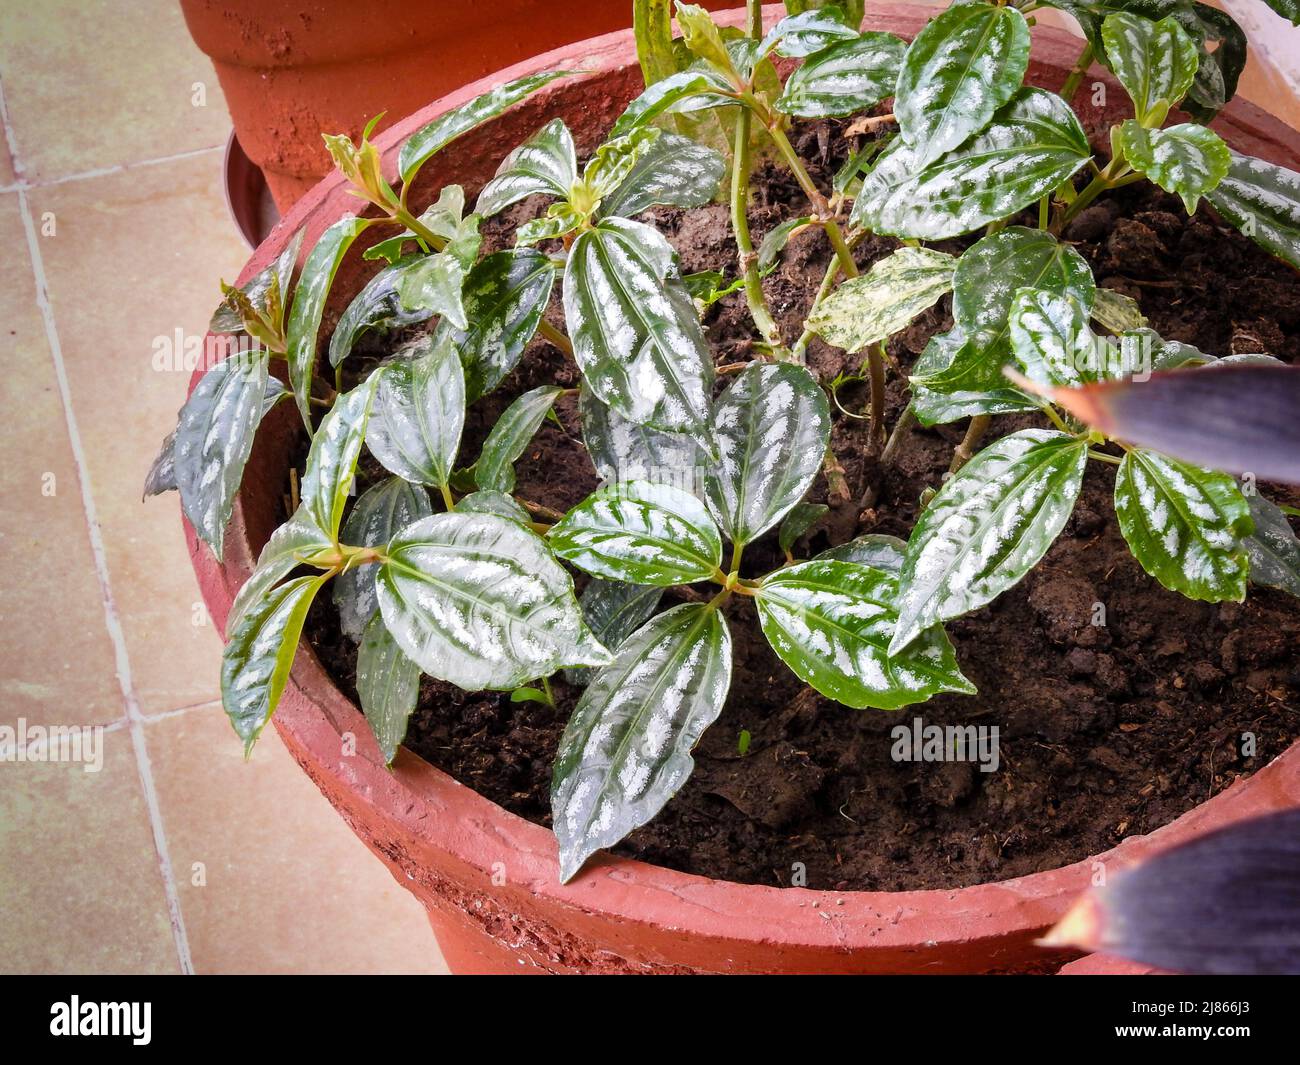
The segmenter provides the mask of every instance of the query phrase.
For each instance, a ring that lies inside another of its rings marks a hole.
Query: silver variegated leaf
[[[840,42],[810,56],[791,74],[774,106],[779,112],[804,118],[837,117],[867,110],[894,93],[906,45],[902,40],[888,33],[866,32],[855,38]]]
[[[1211,356],[1207,355],[1191,345],[1163,339],[1155,331],[1145,328],[1135,328],[1122,333],[1119,337],[1123,366],[1131,368],[1129,372],[1150,372],[1177,369],[1182,367],[1202,365],[1217,361]]]
[[[830,416],[826,396],[807,368],[788,363],[751,364],[742,371],[714,405],[713,430],[721,461],[705,470],[705,502],[725,534],[735,544],[748,544],[774,526],[807,492],[820,469],[829,440]]]
[[[816,560],[834,560],[866,566],[883,571],[897,577],[901,572],[905,557],[907,543],[899,538],[883,534],[866,534],[855,539],[829,549],[816,556]]]
[[[1233,152],[1228,175],[1206,197],[1219,213],[1249,237],[1274,255],[1300,270],[1300,173],[1254,158]]]
[[[453,512],[433,515],[408,527],[389,543],[376,583],[382,617],[398,645],[425,673],[468,690],[509,690],[564,667],[605,665],[610,653],[590,634],[574,596],[572,581],[539,537],[515,521],[497,515]]]
[[[1193,85],[1199,64],[1197,44],[1172,16],[1155,21],[1135,13],[1117,11],[1105,17],[1100,31],[1112,69],[1133,102],[1137,119],[1142,122],[1149,116],[1162,121],[1163,116],[1158,109],[1163,103],[1165,111],[1182,100]]]
[[[1249,561],[1242,539],[1253,531],[1248,503],[1231,476],[1177,462],[1155,452],[1136,448],[1127,452],[1118,470],[1115,485],[1115,508],[1120,529],[1141,567],[1164,586],[1187,597],[1205,601],[1244,600]]]
[[[623,641],[651,617],[659,605],[664,591],[661,587],[638,585],[592,577],[578,600],[584,616],[596,639],[615,652]],[[589,669],[571,669],[565,671],[565,678],[569,683],[584,686],[590,682],[593,671]]]
[[[989,343],[989,334],[981,334],[976,338],[969,338],[958,325],[947,333],[933,336],[914,365],[914,375],[910,378],[911,408],[920,423],[926,426],[945,424],[971,415],[1007,413],[1038,409],[1039,401],[1008,385],[1000,369],[1010,358],[1009,353],[1001,354],[999,346]],[[935,388],[928,387],[931,380],[935,380]]]
[[[463,513],[479,513],[494,514],[514,520],[526,525],[530,524],[531,518],[527,511],[511,496],[499,491],[491,490],[479,490],[464,496],[456,503],[456,511]]]
[[[731,678],[731,637],[721,613],[701,604],[684,604],[653,618],[622,643],[612,663],[595,675],[577,705],[561,739],[555,761],[551,787],[553,827],[559,844],[561,881],[570,880],[594,851],[614,845],[631,831],[653,818],[686,781],[694,767],[691,750],[723,709]]]
[[[497,420],[484,443],[479,458],[474,467],[476,484],[481,489],[494,490],[507,493],[513,491],[515,483],[513,464],[524,452],[564,389],[556,386],[542,386],[531,390],[516,398]]]
[[[763,37],[756,54],[761,58],[773,52],[789,58],[800,58],[818,53],[835,44],[854,40],[858,35],[857,27],[849,25],[841,8],[833,5],[822,8],[815,8],[783,18]]]
[[[997,112],[1021,87],[1028,66],[1030,39],[1027,21],[1015,7],[976,2],[953,5],[929,23],[907,49],[898,78],[894,110],[905,143],[911,147],[914,166],[920,170],[986,127]]]
[[[655,229],[623,219],[607,219],[577,236],[569,255],[563,281],[564,308],[576,361],[595,396],[629,420],[663,431],[690,434],[712,453],[708,430],[708,395],[713,375],[713,364],[694,307],[678,275],[671,247]]]
[[[403,307],[398,290],[404,277],[414,269],[422,269],[427,257],[420,255],[408,255],[381,269],[351,301],[341,317],[331,337],[329,352],[330,366],[337,366],[346,358],[362,335],[371,330],[394,330],[424,321],[433,316],[434,311],[421,308],[411,310]]]
[[[462,291],[466,278],[475,263],[481,242],[479,230],[480,217],[472,214],[462,224],[455,235],[441,251],[422,257],[402,272],[397,281],[397,291],[402,311],[429,316],[440,315],[461,331],[468,328],[468,320],[464,306]]]
[[[606,196],[616,191],[635,167],[652,149],[659,139],[662,131],[656,127],[640,127],[620,137],[608,139],[597,148],[583,170],[581,190],[569,199],[576,206],[581,205],[581,197],[585,194],[591,203],[598,203]]]
[[[157,454],[154,459],[146,476],[141,500],[178,488],[175,470],[175,440],[178,430],[173,430],[164,439]]]
[[[542,194],[565,198],[578,177],[576,152],[572,136],[562,119],[556,118],[506,156],[493,179],[482,189],[476,204],[476,213],[488,217],[531,195]]]
[[[796,675],[825,696],[855,708],[897,709],[948,691],[975,694],[975,688],[960,672],[953,648],[940,625],[929,629],[899,654],[890,655],[889,647],[897,622],[898,580],[891,574],[849,562],[820,559],[785,568],[764,579],[756,597],[761,627],[771,646]]]
[[[1124,294],[1108,288],[1096,288],[1091,315],[1092,319],[1104,328],[1117,335],[1121,333],[1146,327],[1148,320],[1142,313],[1137,301]]]
[[[407,355],[385,365],[383,378],[378,387],[366,441],[371,452],[388,471],[414,483],[443,486],[449,483],[464,426],[465,412],[464,374],[458,354],[445,337],[434,336],[415,341]]]
[[[662,432],[630,421],[603,403],[588,388],[582,387],[579,404],[584,442],[598,474],[608,483],[642,480],[672,484],[698,495],[700,474],[699,448],[691,437],[680,434]]]
[[[414,522],[434,512],[426,489],[397,477],[390,477],[370,487],[356,501],[343,525],[340,537],[342,543],[352,547],[383,547],[400,531]],[[367,625],[378,609],[375,581],[378,566],[368,564],[355,567],[339,575],[333,586],[333,600],[339,612],[340,625],[345,635],[359,642]]]
[[[1020,289],[1012,306],[1010,317],[1010,339],[1016,362],[1029,379],[1048,387],[1075,387],[1107,376],[1111,362],[1107,355],[1109,345],[1093,333],[1088,324],[1088,314],[1075,298],[1039,289]]]
[[[635,480],[610,486],[590,495],[549,530],[547,539],[555,555],[596,576],[643,585],[670,586],[709,579],[721,564],[722,546],[719,532],[704,505],[697,498],[673,486]]]
[[[610,131],[610,137],[621,136],[637,128],[648,124],[661,115],[696,109],[700,106],[713,106],[735,104],[735,90],[720,72],[690,68],[668,76],[652,84],[629,104]]]
[[[315,596],[328,578],[324,575],[295,578],[272,590],[251,607],[231,633],[223,651],[221,682],[223,706],[236,732],[244,742],[245,754],[249,752],[276,709],[292,667],[306,615]]]
[[[1300,598],[1300,543],[1285,513],[1276,505],[1256,492],[1246,497],[1254,523],[1254,532],[1243,541],[1249,557],[1249,579],[1255,584],[1280,589]]]
[[[391,764],[405,735],[410,716],[417,704],[421,671],[403,652],[387,629],[382,616],[376,612],[366,626],[359,643],[356,671],[356,686],[362,709],[382,752],[386,764]]]
[[[1015,584],[1042,558],[1069,518],[1080,489],[1087,460],[1087,442],[1057,431],[1026,429],[1001,439],[979,452],[945,483],[921,516],[910,537],[903,570],[899,579],[898,624],[889,648],[891,655],[903,651],[929,627],[981,607]]]
[[[684,136],[664,132],[635,160],[617,188],[603,199],[600,210],[603,215],[629,217],[657,204],[685,208],[698,207],[710,202],[718,191],[726,168],[726,160],[721,154]]]
[[[198,535],[211,547],[219,560],[223,556],[224,535],[263,410],[268,380],[268,357],[265,351],[237,351],[204,373],[180,412],[173,450],[174,473],[184,513]]]
[[[445,113],[419,129],[409,137],[400,150],[398,163],[399,173],[403,183],[409,183],[412,176],[429,158],[457,137],[486,121],[497,116],[538,89],[560,77],[568,76],[569,71],[547,71],[529,75],[507,82],[459,107]]]
[[[349,392],[339,396],[320,424],[312,440],[301,484],[302,505],[306,513],[332,541],[336,543],[347,499],[352,489],[357,461],[364,442],[376,387],[388,377],[388,368],[381,368]]]
[[[874,169],[864,178],[850,221],[875,233],[934,241],[962,235],[990,222],[1008,218],[1054,189],[1085,165],[1091,155],[1087,138],[1074,113],[1058,96],[1036,88],[1024,88],[1002,107],[983,131],[926,166],[921,166],[922,152],[900,139],[882,154]]]
[[[1162,129],[1148,130],[1132,120],[1122,123],[1120,138],[1126,161],[1137,171],[1143,174],[1166,191],[1180,196],[1189,215],[1196,211],[1200,198],[1216,188],[1228,173],[1231,165],[1231,152],[1217,134],[1199,124],[1185,123]]]
[[[337,221],[326,230],[308,255],[295,289],[286,330],[287,356],[290,384],[305,424],[311,429],[309,403],[317,351],[317,337],[327,296],[338,266],[356,238],[370,224],[370,220],[349,216]]]
[[[300,508],[282,525],[275,530],[260,553],[256,567],[237,593],[226,621],[226,634],[232,634],[252,607],[257,604],[278,584],[308,557],[333,547],[331,540],[320,528],[304,506]]]
[[[832,344],[850,351],[857,351],[897,333],[951,289],[957,260],[954,256],[928,249],[903,247],[873,265],[868,273],[847,280],[818,305],[806,325]]]

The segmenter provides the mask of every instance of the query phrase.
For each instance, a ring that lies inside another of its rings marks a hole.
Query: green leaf
[[[1164,586],[1189,598],[1212,602],[1244,600],[1249,561],[1241,539],[1253,531],[1249,505],[1231,476],[1177,462],[1155,452],[1137,448],[1127,452],[1118,470],[1115,485],[1115,508],[1120,530],[1141,567]]]
[[[300,228],[292,237],[275,261],[262,270],[240,289],[256,310],[267,315],[271,310],[270,304],[271,290],[273,284],[282,297],[289,292],[293,272],[305,235],[305,228]],[[242,316],[230,300],[223,300],[211,317],[208,330],[215,333],[233,333],[242,331],[244,327]]]
[[[366,434],[372,402],[378,385],[385,381],[391,371],[383,367],[349,392],[339,396],[321,422],[312,440],[301,484],[302,504],[307,514],[330,539],[331,543],[336,543],[347,498],[351,492],[357,463]]]
[[[464,220],[465,197],[463,187],[456,183],[442,187],[438,199],[420,214],[419,219],[424,228],[448,241],[454,240],[461,230]],[[384,259],[391,265],[395,263],[402,257],[407,245],[419,242],[419,248],[426,255],[429,249],[412,229],[404,229],[397,235],[376,243],[363,251],[363,260]]]
[[[1232,152],[1229,173],[1206,197],[1221,215],[1269,252],[1300,270],[1300,173],[1264,161]]]
[[[495,490],[479,490],[464,496],[456,503],[455,511],[463,513],[480,513],[493,514],[511,519],[528,526],[532,519],[527,511],[509,495]]]
[[[1244,544],[1249,557],[1249,579],[1255,584],[1280,589],[1300,598],[1300,543],[1285,513],[1276,505],[1255,491],[1247,499],[1254,525],[1254,532],[1245,539]]]
[[[552,777],[552,819],[560,850],[560,880],[569,881],[593,852],[615,844],[635,828],[651,820],[686,781],[695,765],[690,753],[704,731],[720,715],[731,681],[731,639],[722,614],[701,604],[684,604],[655,617],[622,644],[612,663],[597,674],[578,703],[560,741]]]
[[[329,350],[330,366],[338,366],[351,351],[360,337],[370,330],[394,330],[425,321],[436,312],[419,308],[410,311],[403,306],[398,294],[398,287],[407,273],[423,264],[427,257],[422,255],[409,255],[380,270],[351,301],[340,318],[331,338]]]
[[[996,113],[990,126],[953,150],[923,167],[923,152],[900,139],[882,154],[875,168],[865,177],[850,221],[880,234],[935,241],[961,235],[990,222],[1010,217],[1066,181],[1091,158],[1087,137],[1071,109],[1057,96],[1039,89],[1024,88]]]
[[[733,104],[735,90],[723,76],[711,70],[687,69],[656,82],[631,102],[610,130],[609,137],[621,136],[650,123],[661,115],[696,109],[699,105],[714,106]]]
[[[1142,313],[1137,301],[1117,291],[1105,287],[1096,289],[1091,315],[1093,319],[1104,328],[1115,334],[1144,328],[1147,324],[1147,319]]]
[[[454,139],[484,122],[499,115],[538,89],[560,77],[570,76],[570,71],[548,71],[529,75],[507,82],[463,105],[441,115],[410,136],[400,150],[398,164],[402,183],[409,183],[416,171],[431,157]]]
[[[603,403],[585,387],[581,390],[579,405],[584,442],[598,474],[608,483],[640,480],[674,484],[678,487],[698,494],[695,483],[699,469],[699,449],[692,438],[679,434],[665,433],[627,420]]]
[[[1147,130],[1132,119],[1121,125],[1121,142],[1126,161],[1138,172],[1143,174],[1166,191],[1180,195],[1189,215],[1195,212],[1201,196],[1213,191],[1229,173],[1232,160],[1230,150],[1217,134],[1200,125],[1186,123],[1158,130]]]
[[[479,230],[480,217],[472,214],[462,224],[456,236],[443,250],[421,258],[401,275],[396,285],[401,306],[404,311],[442,315],[458,329],[468,329],[468,322],[463,304],[462,289],[467,275],[474,265],[481,242]]]
[[[462,291],[464,310],[470,327],[462,331],[446,320],[438,325],[439,340],[444,332],[450,344],[459,352],[464,370],[466,401],[471,402],[496,388],[518,363],[541,321],[558,273],[557,265],[546,255],[531,248],[516,248],[494,253],[481,260],[468,274]]]
[[[464,373],[457,352],[444,337],[427,336],[413,343],[409,357],[399,358],[385,365],[385,373],[376,393],[373,415],[366,439],[370,451],[387,470],[410,482],[446,487],[449,482],[465,421],[465,394]]]
[[[1188,366],[1201,365],[1217,361],[1193,346],[1179,342],[1165,340],[1152,330],[1145,328],[1135,328],[1122,333],[1119,338],[1124,365],[1138,369],[1150,371],[1170,370]]]
[[[700,441],[707,451],[712,451],[708,430],[708,393],[713,379],[713,363],[691,300],[680,282],[671,248],[654,228],[622,219],[606,219],[574,240],[566,266],[563,284],[564,308],[576,361],[589,387],[601,400],[628,420],[667,432],[687,433]]]
[[[673,48],[671,19],[672,13],[671,0],[633,0],[633,26],[638,58],[641,66],[644,83],[647,87],[677,72],[679,68]]]
[[[515,521],[497,515],[453,512],[434,515],[412,524],[391,541],[376,580],[382,619],[400,647],[425,673],[468,690],[510,690],[567,666],[599,666],[610,662],[610,655],[592,636],[581,616],[570,579],[539,537]]]
[[[220,561],[223,555],[224,535],[262,413],[268,378],[268,357],[265,351],[235,352],[203,374],[180,412],[173,449],[174,474],[185,516]]]
[[[315,596],[329,577],[322,575],[296,578],[272,590],[250,608],[230,635],[223,651],[221,682],[223,706],[236,732],[243,741],[246,756],[274,712],[285,687],[296,653],[305,618]]]
[[[226,621],[226,634],[232,634],[252,607],[263,600],[267,593],[302,563],[302,559],[333,547],[330,538],[321,531],[305,507],[301,507],[282,525],[275,530],[260,553],[256,566],[236,595]]]
[[[504,492],[512,492],[515,482],[513,464],[523,453],[564,389],[556,386],[541,386],[521,395],[501,414],[484,443],[475,467],[475,480],[479,488]]]
[[[759,245],[757,265],[761,275],[775,266],[780,253],[796,232],[811,227],[819,230],[823,228],[808,215],[787,219],[768,231]]]
[[[1051,387],[1073,387],[1109,376],[1108,344],[1092,332],[1088,324],[1088,314],[1076,299],[1039,289],[1020,289],[1017,294],[1010,316],[1010,338],[1016,360],[1025,376],[1040,384]]]
[[[582,226],[584,219],[582,214],[577,211],[566,201],[552,203],[545,214],[524,223],[516,229],[516,245],[521,248],[528,248],[547,240],[555,240],[575,231]]]
[[[818,53],[836,44],[855,40],[858,36],[857,28],[848,24],[843,11],[837,6],[826,6],[783,18],[767,33],[760,43],[757,54],[761,57],[774,51],[785,57],[799,58]]]
[[[867,534],[827,550],[816,556],[816,561],[832,560],[856,564],[883,571],[896,577],[901,573],[905,557],[906,542],[896,537],[883,534]]]
[[[548,531],[547,539],[555,555],[596,576],[638,584],[666,587],[709,579],[721,565],[722,545],[719,533],[703,504],[695,497],[675,487],[643,481],[633,481],[609,486],[591,494]]]
[[[807,326],[832,344],[848,351],[858,351],[873,343],[887,339],[904,328],[952,288],[957,258],[947,254],[922,248],[903,247],[875,263],[867,274],[847,280],[818,306],[807,322]]]
[[[731,70],[731,60],[718,28],[713,22],[709,12],[699,5],[686,4],[676,0],[676,17],[683,36],[684,43],[691,53],[723,73]]]
[[[592,577],[589,581],[579,600],[584,617],[596,638],[605,646],[616,651],[622,642],[653,615],[663,597],[663,588],[631,584]],[[587,669],[571,669],[565,671],[565,679],[572,684],[584,687],[590,682],[593,670]]]
[[[779,547],[783,553],[789,554],[798,539],[817,523],[830,510],[826,504],[799,503],[788,513],[782,522],[778,534]]]
[[[1028,67],[1030,36],[1026,20],[1016,8],[975,2],[953,5],[930,22],[908,46],[898,77],[894,110],[904,142],[911,148],[915,168],[923,168],[989,125],[995,113],[1020,90]]]
[[[1003,438],[982,450],[953,475],[925,509],[909,540],[903,571],[899,579],[898,623],[889,651],[897,655],[929,627],[981,607],[1018,582],[1044,555],[1069,518],[1082,483],[1087,457],[1087,442],[1053,430],[1027,429]]]
[[[827,0],[785,0],[784,5],[788,15],[797,15],[809,10],[822,9],[833,9],[845,24],[854,27],[860,26],[864,17],[864,0],[847,0],[843,2]]]
[[[169,491],[178,489],[175,471],[175,440],[178,430],[172,430],[164,439],[146,476],[141,500]]]
[[[842,561],[826,560],[807,562],[783,569],[764,579],[756,597],[761,627],[771,646],[796,675],[825,696],[855,708],[899,709],[945,691],[975,694],[975,688],[960,672],[953,648],[939,625],[927,630],[900,654],[890,655],[889,646],[897,621],[898,580],[889,573]]]
[[[1290,21],[1294,25],[1300,26],[1300,0],[1265,0],[1269,7],[1278,14]]]
[[[602,200],[601,211],[602,215],[629,217],[657,204],[687,208],[702,206],[710,202],[718,191],[726,168],[726,160],[721,154],[684,136],[663,132],[634,161],[619,185]]]
[[[1148,118],[1162,122],[1165,113],[1183,99],[1194,82],[1199,62],[1197,44],[1173,17],[1168,17],[1155,21],[1122,10],[1105,17],[1100,31],[1112,69],[1133,102],[1138,123],[1145,123]]]
[[[317,337],[328,292],[341,261],[355,239],[370,224],[370,220],[349,216],[337,221],[326,230],[308,255],[295,289],[286,332],[288,362],[290,383],[302,417],[309,430],[311,426],[309,402],[317,350]]]
[[[391,764],[406,733],[409,719],[417,704],[421,671],[402,651],[386,627],[382,617],[377,612],[366,626],[359,645],[356,670],[356,686],[362,709],[382,752],[386,764]]]
[[[373,485],[358,498],[343,525],[340,537],[341,543],[354,547],[383,547],[400,531],[414,522],[434,513],[426,489],[397,477],[390,477]],[[345,635],[355,641],[360,641],[367,625],[378,609],[375,581],[378,566],[368,564],[355,567],[339,575],[333,586],[333,600],[339,612],[340,625]]]
[[[997,346],[985,346],[980,340],[968,337],[958,325],[950,332],[933,336],[914,365],[915,375],[910,378],[911,407],[919,422],[925,426],[948,423],[972,415],[1009,413],[1039,409],[1039,401],[1006,384],[1000,368],[1010,357],[998,352]],[[930,380],[935,380],[935,388],[930,387]]]
[[[529,139],[509,153],[498,168],[495,176],[481,191],[476,204],[476,212],[486,218],[531,195],[542,194],[564,198],[578,178],[576,151],[571,133],[562,119],[555,118]]]
[[[617,138],[611,138],[598,147],[584,169],[581,184],[570,196],[570,203],[584,215],[589,213],[604,197],[617,189],[658,140],[662,131],[654,127],[641,127]]]
[[[709,509],[729,539],[736,544],[748,544],[777,523],[806,494],[821,467],[830,435],[830,412],[825,394],[807,369],[793,364],[753,363],[740,373],[714,405],[713,428],[721,462],[705,471],[705,498]]]
[[[853,39],[842,41],[812,55],[791,74],[774,106],[779,112],[805,118],[839,117],[865,110],[893,95],[906,46],[902,40],[888,33],[868,32]]]

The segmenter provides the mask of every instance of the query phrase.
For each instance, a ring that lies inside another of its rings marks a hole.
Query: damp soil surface
[[[733,599],[726,607],[734,641],[733,681],[725,710],[699,743],[693,776],[656,819],[627,838],[614,853],[713,878],[755,884],[860,890],[950,888],[1013,877],[1066,865],[1163,825],[1268,763],[1300,735],[1300,613],[1293,598],[1252,586],[1245,604],[1205,604],[1169,592],[1142,571],[1119,532],[1112,504],[1114,468],[1093,462],[1072,519],[1038,568],[990,605],[947,625],[963,670],[980,690],[976,696],[947,695],[898,712],[854,710],[824,699],[802,684],[768,648],[749,601]],[[1300,277],[1216,218],[1206,205],[1190,220],[1178,199],[1146,186],[1131,186],[1084,212],[1064,234],[1091,263],[1099,284],[1134,296],[1159,334],[1216,353],[1267,351],[1293,363],[1300,354]],[[548,827],[552,756],[581,690],[554,679],[555,707],[492,693],[466,693],[425,676],[405,746],[511,812]],[[912,431],[887,470],[868,456],[864,386],[852,380],[839,389],[832,440],[853,498],[832,501],[820,476],[808,499],[832,502],[831,512],[798,546],[804,557],[866,532],[908,537],[923,492],[940,484],[965,424]],[[565,399],[517,465],[519,496],[563,511],[598,486],[581,441],[576,405]],[[831,257],[828,243],[818,231],[794,238],[763,285],[788,343],[794,341]],[[645,215],[679,251],[683,273],[712,269],[734,276],[734,252],[725,205],[689,210],[653,209]],[[924,725],[997,728],[1000,761],[989,773],[972,761],[897,761],[893,729],[918,720]],[[538,338],[504,386],[471,408],[461,461],[472,459],[496,416],[514,397],[539,384],[577,385],[577,371],[557,350]],[[755,239],[785,219],[806,213],[807,204],[790,175],[765,162],[755,175],[750,215]],[[309,616],[308,636],[328,671],[354,701],[356,648],[341,635],[333,603],[324,595]],[[753,328],[738,293],[710,307],[703,320],[719,367],[751,359]],[[847,149],[842,123],[808,123],[796,140],[823,188]],[[947,298],[891,342],[890,353],[906,370],[932,335],[952,327]],[[824,383],[860,371],[852,357],[814,341],[807,362]],[[516,224],[544,210],[544,202],[526,202],[487,226],[487,250],[510,244]],[[773,532],[747,550],[743,573],[757,576],[781,562]],[[894,240],[872,237],[855,249],[863,269],[898,246]],[[891,372],[886,413],[891,426],[907,403],[903,379]],[[996,418],[985,441],[1038,422],[1027,415]],[[366,455],[358,488],[385,474]],[[669,591],[665,606],[708,590]],[[1295,493],[1265,488],[1278,501],[1300,502]],[[562,325],[557,298],[547,315]],[[959,252],[969,239],[940,246]]]

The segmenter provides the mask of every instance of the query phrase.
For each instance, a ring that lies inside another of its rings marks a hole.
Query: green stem
[[[990,415],[976,415],[971,418],[966,434],[954,452],[954,456],[950,465],[949,473],[954,474],[960,470],[973,455],[977,446],[987,430],[991,420]]]
[[[1091,449],[1089,449],[1088,456],[1093,459],[1115,465],[1121,465],[1122,459],[1108,454]]]
[[[1095,50],[1090,42],[1084,48],[1062,87],[1059,94],[1068,104],[1077,92],[1085,75],[1095,59]]]
[[[1285,514],[1292,516],[1300,517],[1300,508],[1283,504],[1278,504],[1278,508]]]
[[[738,572],[743,554],[743,544],[739,543],[734,543],[730,566],[730,572],[734,573]]]
[[[542,319],[538,327],[538,332],[555,347],[572,358],[573,348],[570,338],[563,332]]]
[[[451,490],[447,484],[443,484],[439,486],[446,511],[450,512],[454,510],[456,502]]]
[[[737,248],[739,268],[743,277],[746,300],[753,320],[765,343],[775,351],[782,349],[779,330],[766,304],[747,217],[751,160],[750,152],[751,116],[749,109],[742,107],[737,118],[733,148],[733,159],[731,189],[731,220]]]
[[[917,418],[910,404],[901,414],[892,431],[880,456],[880,465],[886,466],[892,463],[902,442],[910,432],[911,428],[917,423]]]
[[[544,676],[540,680],[541,686],[547,702],[550,706],[554,707],[555,703],[548,677]]]

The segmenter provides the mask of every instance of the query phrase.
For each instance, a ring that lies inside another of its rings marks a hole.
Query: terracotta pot
[[[385,111],[390,125],[440,96],[527,57],[585,37],[627,27],[631,22],[631,0],[589,0],[560,4],[546,0],[496,0],[488,6],[462,0],[391,0],[366,6],[340,0],[180,0],[192,38],[212,60],[242,148],[263,174],[282,214],[329,172],[331,164],[320,134],[346,132],[357,137],[368,119]],[[735,0],[703,0],[712,9],[734,6]]]
[[[1032,943],[1089,884],[1095,861],[1116,868],[1161,847],[1248,816],[1300,804],[1300,743],[1269,765],[1149,836],[1130,838],[1098,858],[1009,881],[951,890],[888,892],[837,892],[736,885],[602,854],[567,887],[558,883],[556,842],[550,832],[507,812],[404,750],[388,772],[359,710],[339,692],[304,643],[274,723],[291,752],[355,831],[425,905],[447,961],[458,972],[552,971],[915,972],[1056,971],[1077,954],[1038,949]],[[489,177],[503,154],[551,117],[563,115],[588,148],[640,87],[630,34],[623,31],[538,57],[446,96],[382,137],[391,168],[397,143],[420,124],[506,79],[556,66],[594,71],[585,79],[562,80],[499,120],[468,135],[427,168],[413,202],[424,204],[442,182],[461,181],[471,193]],[[224,624],[232,600],[273,527],[298,414],[283,404],[259,436],[227,538],[227,563],[220,567],[187,528],[194,567],[212,616]],[[305,197],[253,256],[242,276],[244,280],[273,259],[295,229],[306,225],[309,245],[331,221],[356,207],[338,179],[330,178]],[[1253,106],[1240,102],[1228,110],[1216,126],[1239,149],[1300,168],[1300,137]],[[1032,77],[1051,88],[1059,85],[1078,54],[1077,41],[1063,34],[1036,33]],[[906,5],[875,4],[872,26],[914,35],[925,16]],[[332,304],[337,311],[375,267],[353,254],[340,273]],[[1111,100],[1117,114],[1124,96],[1112,83]]]

